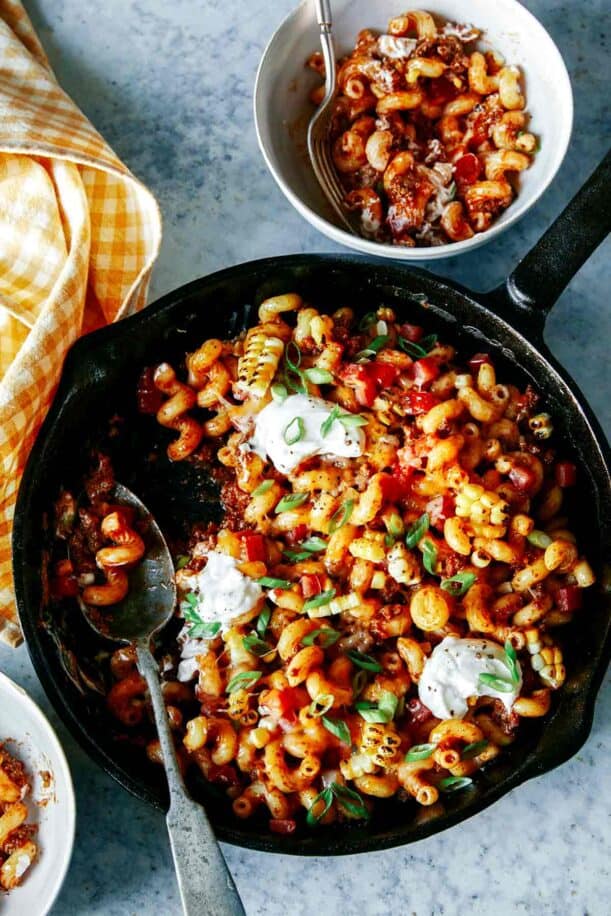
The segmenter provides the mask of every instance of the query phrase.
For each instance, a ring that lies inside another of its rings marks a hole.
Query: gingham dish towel
[[[16,646],[22,639],[16,615],[11,568],[11,533],[16,497],[25,461],[54,393],[67,349],[82,333],[144,307],[148,282],[161,240],[161,220],[156,201],[148,190],[132,175],[58,85],[28,17],[18,0],[0,0],[0,640]]]

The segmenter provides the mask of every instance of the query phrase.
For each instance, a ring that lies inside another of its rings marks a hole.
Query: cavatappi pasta
[[[30,790],[30,784],[23,764],[13,756],[7,752],[4,746],[0,744],[0,888],[8,891],[17,887],[36,858],[38,850],[37,845],[33,838],[36,832],[36,825],[26,823],[28,816],[28,808],[24,801]]]
[[[366,28],[359,33],[353,52],[338,62],[338,92],[330,130],[333,160],[344,188],[346,208],[359,214],[363,234],[376,240],[411,247],[459,242],[488,229],[497,215],[510,206],[517,192],[516,177],[530,166],[538,141],[528,130],[528,117],[519,68],[506,64],[496,51],[477,51],[475,43],[480,34],[476,28],[448,23],[440,26],[429,12],[413,10],[393,18],[382,36]],[[309,58],[307,65],[325,77],[322,56],[318,51]],[[324,94],[322,86],[312,90],[311,99],[317,105]]]
[[[186,356],[184,369],[163,364],[144,371],[139,392],[140,407],[168,428],[167,453],[172,461],[207,461],[221,485],[224,519],[193,535],[188,553],[176,558],[181,630],[173,647],[163,644],[163,687],[182,765],[225,787],[238,819],[265,812],[273,832],[292,833],[303,820],[308,826],[369,817],[377,799],[393,797],[431,807],[445,793],[466,789],[478,772],[514,741],[522,719],[545,716],[565,677],[560,630],[581,612],[582,590],[595,582],[592,570],[580,551],[563,506],[565,491],[576,484],[576,465],[555,455],[551,416],[539,409],[535,392],[498,379],[491,356],[481,353],[459,364],[453,347],[383,307],[358,319],[347,306],[325,315],[293,293],[263,301],[258,324],[232,341],[208,340]],[[109,660],[114,683],[107,697],[108,709],[129,730],[146,723],[146,690],[131,649],[120,648]],[[161,760],[155,739],[146,746],[151,761]]]

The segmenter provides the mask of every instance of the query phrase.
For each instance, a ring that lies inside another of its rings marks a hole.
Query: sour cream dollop
[[[471,697],[488,696],[501,700],[509,712],[519,694],[522,684],[521,670],[518,663],[519,681],[507,692],[497,690],[479,681],[480,674],[490,674],[511,683],[511,675],[506,663],[507,657],[503,648],[491,640],[460,638],[448,636],[435,648],[425,664],[418,687],[420,701],[439,719],[462,718],[468,711],[467,699]]]
[[[347,427],[338,420],[332,422],[325,437],[320,429],[336,406],[321,399],[301,394],[288,396],[283,402],[272,401],[256,416],[254,433],[247,446],[262,458],[268,458],[277,470],[284,474],[289,474],[303,461],[316,455],[338,457],[360,457],[363,451],[365,436],[361,428]],[[300,418],[303,424],[303,435],[298,441],[288,444],[285,437],[291,438],[297,426],[295,418]]]
[[[203,622],[221,624],[221,632],[225,632],[231,625],[234,619],[252,609],[263,594],[261,586],[240,571],[234,558],[221,552],[210,551],[205,568],[189,578],[190,592],[196,596],[195,610]],[[181,659],[178,670],[178,680],[189,681],[197,671],[197,656],[207,651],[207,640],[202,638],[193,638],[189,635],[190,627],[185,625],[177,637],[181,650]]]

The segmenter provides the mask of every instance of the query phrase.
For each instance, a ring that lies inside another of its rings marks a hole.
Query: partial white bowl
[[[4,916],[45,916],[51,908],[63,883],[70,861],[73,847],[75,827],[75,800],[70,772],[64,753],[52,727],[42,712],[25,691],[0,672],[0,741],[4,742],[9,753],[14,753],[26,766],[32,785],[32,792],[26,798],[29,809],[28,823],[37,823],[38,829],[35,839],[39,847],[39,856],[25,875],[21,886],[9,892],[0,891],[0,913]]]
[[[534,16],[515,0],[429,0],[421,6],[442,20],[473,24],[484,32],[479,45],[482,50],[493,48],[501,52],[507,63],[520,66],[524,79],[531,131],[540,138],[540,148],[531,167],[520,175],[519,193],[511,206],[500,215],[490,229],[465,241],[427,248],[409,248],[379,243],[352,235],[343,229],[319,187],[308,159],[306,136],[313,107],[308,100],[309,91],[321,82],[318,76],[305,67],[305,61],[320,45],[313,0],[305,0],[281,24],[266,47],[258,69],[254,94],[254,117],[259,145],[267,165],[283,193],[306,220],[331,239],[363,253],[403,260],[431,260],[462,254],[494,239],[520,219],[546,190],[560,167],[569,144],[573,120],[573,97],[569,78],[562,56],[550,36]],[[353,48],[357,33],[365,27],[385,31],[388,20],[404,11],[406,4],[400,0],[332,0],[334,34],[337,56],[343,56]]]

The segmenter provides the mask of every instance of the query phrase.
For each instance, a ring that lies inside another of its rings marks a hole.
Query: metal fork
[[[332,159],[329,138],[329,125],[333,109],[333,103],[336,91],[336,65],[332,31],[332,18],[329,0],[315,0],[316,14],[320,30],[320,39],[325,68],[325,95],[309,124],[307,135],[308,152],[315,175],[323,192],[344,226],[351,234],[360,235],[355,219],[352,220],[343,203],[345,192],[341,185]]]

